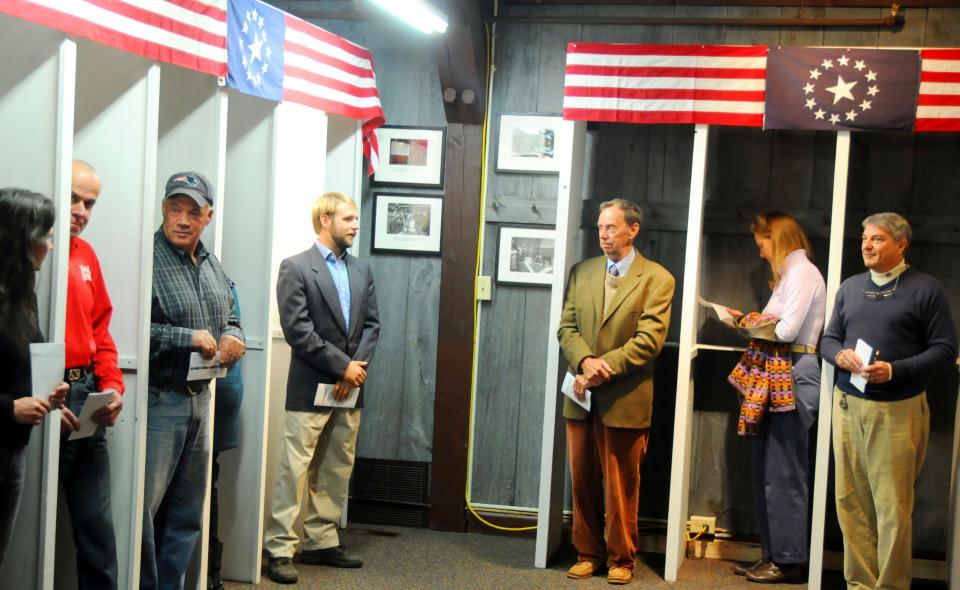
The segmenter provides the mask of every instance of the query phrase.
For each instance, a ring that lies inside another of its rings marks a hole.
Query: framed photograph
[[[499,120],[496,163],[496,171],[501,172],[558,173],[561,165],[557,158],[559,148],[566,140],[561,130],[562,117],[558,115],[501,114]]]
[[[497,247],[497,260],[496,279],[497,283],[531,285],[552,285],[554,273],[554,257],[556,241],[555,230],[551,228],[523,226],[500,226]]]
[[[376,251],[433,254],[440,254],[442,209],[443,200],[441,196],[427,196],[374,193],[373,229],[374,228],[372,247]]]
[[[373,183],[435,188],[442,188],[443,184],[445,152],[445,139],[446,129],[441,127],[429,128],[401,126],[382,126],[376,130],[379,148],[380,164],[372,179]]]

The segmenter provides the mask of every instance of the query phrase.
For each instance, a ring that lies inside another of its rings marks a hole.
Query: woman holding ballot
[[[805,580],[809,549],[808,452],[808,433],[815,420],[818,405],[820,374],[816,348],[824,324],[825,306],[825,285],[821,274],[811,262],[809,242],[796,220],[780,211],[757,215],[751,227],[760,257],[768,262],[772,271],[772,295],[760,314],[753,313],[741,318],[740,325],[750,327],[774,321],[775,342],[754,340],[728,380],[743,394],[738,434],[756,437],[752,444],[752,477],[757,525],[762,547],[762,558],[753,564],[738,567],[733,571],[755,582],[768,583],[799,582]],[[730,310],[732,315],[743,316],[739,311]]]
[[[66,384],[62,384],[46,398],[32,396],[31,378],[30,343],[43,341],[37,315],[37,299],[34,291],[35,273],[52,247],[52,229],[55,215],[54,204],[42,195],[25,190],[5,188],[0,190],[0,270],[0,374],[4,375],[0,383],[0,564],[11,536],[23,486],[25,466],[25,450],[33,426],[40,424],[50,409],[62,407],[67,389]]]

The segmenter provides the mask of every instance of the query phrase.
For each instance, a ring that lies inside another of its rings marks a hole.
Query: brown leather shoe
[[[632,579],[633,575],[632,570],[624,567],[614,567],[609,569],[607,578],[608,584],[616,584],[620,585],[629,583]]]
[[[570,567],[566,574],[568,578],[577,579],[583,579],[591,577],[600,569],[600,566],[590,561],[578,561],[577,563]]]
[[[792,583],[801,583],[806,580],[807,572],[807,564],[785,565],[779,566],[774,563],[770,562],[746,573],[746,577],[749,581],[759,583],[777,584]]]
[[[737,575],[744,576],[749,572],[767,563],[761,558],[749,564],[743,564],[737,565],[732,568],[733,573]]]

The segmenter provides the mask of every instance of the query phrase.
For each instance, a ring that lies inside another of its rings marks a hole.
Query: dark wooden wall
[[[769,270],[758,257],[748,226],[755,213],[774,208],[787,210],[800,218],[812,240],[817,263],[825,275],[835,148],[834,133],[768,132],[752,129],[714,127],[711,134],[701,285],[704,296],[746,309],[759,309],[769,296]],[[545,356],[554,327],[546,325],[549,293],[544,288],[495,285],[493,300],[482,305],[472,495],[475,502],[515,506],[536,506]],[[492,125],[503,112],[558,113],[562,107],[563,56],[568,41],[601,42],[895,46],[957,46],[960,42],[960,10],[907,10],[907,24],[901,32],[832,31],[723,28],[513,24],[497,26]],[[908,215],[918,231],[907,260],[939,278],[952,293],[960,293],[960,277],[951,259],[960,254],[960,199],[954,163],[960,160],[958,135],[855,135],[852,151],[844,277],[860,271],[859,222],[868,211],[895,210]],[[593,228],[598,201],[619,196],[636,200],[645,208],[646,220],[637,245],[645,255],[665,265],[679,279],[669,342],[677,341],[693,132],[690,126],[591,125],[592,162],[585,191],[580,249],[587,255],[599,255]],[[690,512],[718,516],[718,525],[746,535],[754,531],[749,475],[749,442],[735,437],[736,397],[724,380],[738,354],[706,351],[697,359]],[[938,379],[930,386],[933,421],[930,449],[919,487],[914,546],[921,552],[941,555],[946,545],[947,494],[957,387],[956,376]],[[496,173],[491,165],[485,231],[483,274],[494,275],[497,229],[502,224],[554,224],[556,176]],[[666,518],[676,371],[676,350],[669,345],[659,361],[653,432],[643,475],[641,516]],[[672,16],[793,16],[793,10],[773,7],[511,7],[509,14]],[[700,311],[700,342],[743,345]],[[882,9],[807,8],[828,17],[876,17]],[[839,533],[831,515],[828,545],[839,549]],[[955,319],[960,320],[960,297],[953,297]]]

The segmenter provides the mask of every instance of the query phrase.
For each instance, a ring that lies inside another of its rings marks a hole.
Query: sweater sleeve
[[[830,321],[825,330],[821,340],[821,352],[823,360],[835,366],[835,358],[843,348],[845,339],[844,310],[844,295],[845,291],[842,285],[837,293],[832,314]]]
[[[932,285],[928,295],[922,305],[925,349],[916,355],[891,362],[895,378],[925,379],[944,370],[955,363],[957,358],[957,339],[948,299],[941,285],[937,283]]]

